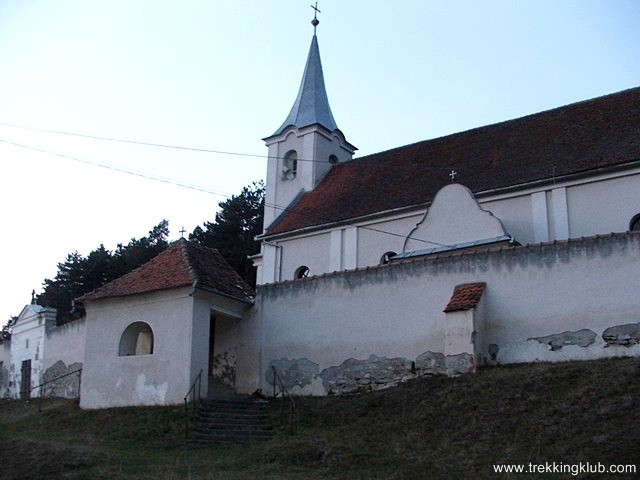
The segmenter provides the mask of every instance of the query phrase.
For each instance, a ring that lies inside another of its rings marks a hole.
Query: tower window
[[[629,229],[631,231],[640,231],[640,213],[631,218]]]
[[[330,155],[328,160],[330,164],[334,165],[340,162],[337,156],[332,154],[333,155]]]
[[[310,270],[307,266],[301,266],[295,270],[295,279],[303,279],[308,277]]]
[[[285,180],[291,180],[295,178],[297,174],[297,152],[294,150],[289,150],[286,154],[283,160],[282,179]]]

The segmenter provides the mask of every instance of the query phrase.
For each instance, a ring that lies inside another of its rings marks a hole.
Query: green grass
[[[477,374],[455,378],[437,377],[417,379],[390,390],[342,397],[298,398],[298,427],[295,435],[288,436],[278,403],[271,407],[277,435],[271,442],[235,447],[189,447],[184,443],[182,408],[176,407],[120,408],[95,411],[80,411],[73,401],[47,400],[42,414],[37,412],[37,402],[0,401],[0,479],[255,479],[318,479],[517,478],[493,473],[492,464],[561,462],[568,465],[583,462],[610,464],[636,464],[640,470],[640,367],[637,359],[627,358],[586,362],[522,365],[483,369]],[[518,476],[524,478],[591,478],[544,474]],[[632,478],[619,475],[610,478]]]

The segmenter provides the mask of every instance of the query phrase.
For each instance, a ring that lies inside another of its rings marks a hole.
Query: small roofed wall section
[[[245,319],[239,344],[246,344],[245,363],[238,371],[236,385],[240,391],[251,392],[257,387],[270,392],[270,367],[275,365],[285,377],[289,390],[295,393],[319,395],[385,387],[415,375],[464,371],[466,363],[445,354],[444,345],[446,327],[444,310],[456,285],[472,282],[486,282],[483,300],[484,323],[482,363],[490,364],[599,358],[613,356],[640,355],[640,312],[637,287],[640,282],[640,233],[625,233],[568,241],[430,258],[258,287],[256,307],[249,311]],[[260,350],[251,339],[253,334],[263,339]]]
[[[193,297],[189,295],[192,287],[185,287],[123,297],[107,298],[86,302],[86,351],[91,353],[86,357],[83,369],[80,403],[81,408],[102,408],[138,405],[165,405],[181,403],[191,383],[192,320],[194,312]],[[122,334],[133,322],[144,322],[150,326],[153,336],[153,353],[148,355],[119,356],[119,347]]]

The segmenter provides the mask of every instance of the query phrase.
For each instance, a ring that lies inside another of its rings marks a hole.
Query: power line
[[[0,142],[39,152],[42,153],[55,156],[85,164],[102,168],[143,178],[177,186],[193,190],[229,198],[231,195],[202,187],[189,184],[171,179],[164,178],[159,176],[155,176],[103,163],[82,159],[81,158],[41,148],[27,145],[0,138]]]
[[[206,193],[224,197],[231,199],[232,195],[181,182],[175,180],[147,174],[103,163],[100,163],[37,147],[26,145],[0,138],[0,142],[43,153],[93,166],[94,166],[142,178]],[[360,226],[347,222],[344,225],[402,238],[406,238],[407,236],[393,232],[366,226]],[[269,204],[265,203],[266,206],[291,214],[308,218],[312,218],[300,212],[293,211],[291,208],[273,204]],[[451,247],[449,245],[423,239],[411,238],[417,242],[446,247]],[[334,222],[329,219],[322,219],[328,223]]]
[[[205,153],[267,159],[271,158],[283,161],[284,157],[255,154],[231,151],[186,146],[165,144],[135,140],[124,139],[77,133],[51,129],[45,129],[0,122],[0,126],[46,133],[76,137],[104,141],[144,146]],[[421,168],[425,170],[450,171],[452,167],[437,167],[428,165],[423,165]],[[297,158],[297,162],[328,163],[324,160]]]

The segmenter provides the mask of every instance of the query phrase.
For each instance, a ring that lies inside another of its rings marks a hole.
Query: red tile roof
[[[484,282],[480,283],[470,283],[458,285],[454,288],[453,294],[448,304],[444,310],[446,313],[450,312],[467,310],[475,308],[479,302],[485,289],[486,284]]]
[[[250,301],[255,293],[230,266],[216,249],[209,248],[181,239],[171,244],[168,248],[140,267],[105,285],[79,298],[78,301],[83,302],[104,298],[126,296],[180,287],[196,285],[201,288],[209,289],[242,301]]]
[[[453,168],[458,172],[457,180],[469,187],[474,193],[506,188],[537,181],[552,181],[566,175],[589,173],[601,168],[613,167],[640,160],[640,87],[548,111],[431,140],[424,141],[356,159],[333,167],[320,184],[312,191],[306,193],[268,229],[267,236],[314,226],[347,220],[388,210],[429,204],[439,189],[450,182],[448,175]]]

